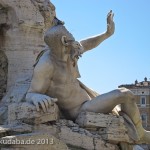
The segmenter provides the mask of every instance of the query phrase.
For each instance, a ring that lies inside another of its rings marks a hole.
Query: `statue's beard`
[[[82,58],[82,53],[78,50],[80,49],[72,49],[70,55],[71,55],[71,59],[73,63],[74,68],[75,67],[77,63],[77,61],[81,56]]]

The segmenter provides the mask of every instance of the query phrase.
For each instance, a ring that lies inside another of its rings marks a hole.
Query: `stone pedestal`
[[[59,119],[59,110],[57,105],[55,103],[54,105],[49,107],[48,111],[45,114],[41,109],[38,113],[35,106],[27,102],[23,102],[25,103],[13,103],[8,106],[8,122],[9,124],[13,124],[17,122],[21,122],[19,121],[26,123],[35,125],[33,124],[40,124],[50,121],[55,121]]]

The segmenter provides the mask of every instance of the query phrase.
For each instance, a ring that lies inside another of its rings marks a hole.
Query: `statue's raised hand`
[[[112,11],[111,9],[107,16],[107,29],[106,33],[110,36],[114,33],[115,29],[115,25],[113,20],[114,14]]]
[[[36,106],[37,111],[41,110],[39,109],[42,108],[45,113],[51,105],[52,106],[57,100],[57,98],[52,98],[46,95],[35,93],[28,93],[26,97],[27,101],[32,103],[32,104]]]

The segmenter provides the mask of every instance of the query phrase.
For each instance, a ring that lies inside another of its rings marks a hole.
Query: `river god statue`
[[[140,115],[138,108],[135,102],[135,98],[132,92],[126,88],[122,88],[116,89],[108,93],[100,95],[86,87],[85,85],[78,80],[80,76],[77,63],[79,58],[83,53],[96,47],[102,42],[112,35],[114,32],[115,27],[113,19],[114,13],[110,11],[107,17],[107,29],[104,33],[79,41],[81,42],[76,41],[72,34],[67,30],[63,24],[57,24],[46,32],[44,39],[49,48],[46,50],[44,52],[39,59],[35,67],[31,84],[26,96],[26,100],[32,103],[36,106],[38,112],[41,107],[45,113],[54,102],[58,103],[59,108],[64,114],[68,119],[75,120],[80,112],[85,111],[100,113],[110,113],[116,105],[121,104],[121,110],[129,116],[134,124],[138,133],[139,137],[139,141],[142,143],[150,143],[150,132],[146,131],[142,126]]]

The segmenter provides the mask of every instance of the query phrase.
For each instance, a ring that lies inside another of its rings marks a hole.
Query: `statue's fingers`
[[[49,105],[50,107],[52,103],[51,99],[47,99],[47,101]]]
[[[45,99],[50,100],[51,100],[51,97],[47,96],[45,96]]]
[[[56,98],[52,98],[52,100],[53,102],[57,102],[59,100]]]
[[[111,16],[111,14],[109,14],[109,16],[107,18],[107,23],[110,24]]]
[[[45,99],[43,101],[46,107],[46,108],[48,112],[48,105],[49,107],[48,101],[49,100]]]
[[[36,107],[36,109],[38,112],[39,110],[40,112],[39,105],[38,103],[33,101],[33,103]]]
[[[110,15],[110,10],[107,15],[107,19]]]
[[[107,16],[107,23],[109,23],[110,24],[113,19],[114,15],[114,12],[113,14],[111,9]]]
[[[46,112],[46,108],[43,101],[38,102],[40,103],[42,108],[44,112]]]
[[[111,20],[113,20],[114,14],[113,12],[111,15]]]
[[[114,16],[114,13],[112,13],[112,20]]]
[[[111,9],[107,15],[107,17],[108,19],[110,15],[111,17],[112,11]]]

